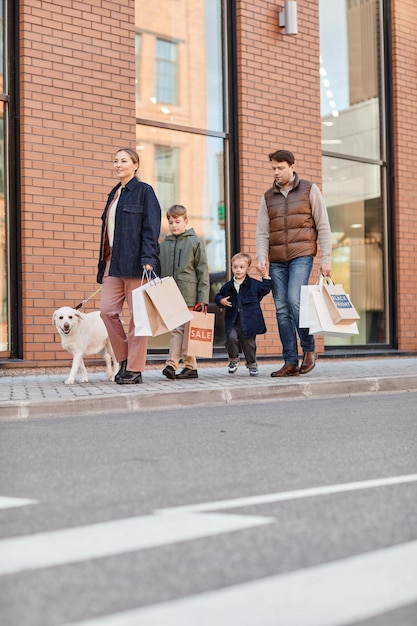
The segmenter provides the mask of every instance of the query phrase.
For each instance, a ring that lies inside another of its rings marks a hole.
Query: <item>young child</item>
[[[180,205],[172,205],[166,213],[170,231],[160,245],[161,277],[173,276],[186,303],[190,309],[197,308],[204,309],[209,301],[210,280],[204,242],[195,233],[193,228],[187,229],[188,220],[186,207]],[[162,372],[168,379],[181,379],[198,378],[197,364],[194,356],[181,354],[185,324],[171,331],[169,357]],[[182,356],[184,356],[184,367],[180,373],[175,374]]]
[[[266,327],[259,301],[272,290],[272,280],[263,269],[262,282],[252,278],[247,274],[252,261],[249,254],[240,252],[233,256],[231,263],[233,278],[222,286],[219,292],[215,297],[215,301],[218,306],[226,308],[225,315],[226,347],[229,358],[228,372],[233,375],[237,370],[239,363],[239,343],[246,359],[246,366],[249,370],[250,376],[258,376],[258,369],[256,359],[256,335],[266,333]]]

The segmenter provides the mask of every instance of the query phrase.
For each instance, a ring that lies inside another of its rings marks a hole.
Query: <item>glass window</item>
[[[174,148],[170,146],[163,146],[155,145],[155,152],[156,180],[156,193],[162,207],[167,208],[176,203],[178,198],[177,183],[179,179],[178,156],[178,148]]]
[[[136,93],[136,114],[138,118],[217,132],[223,132],[227,129],[224,117],[223,45],[224,11],[225,0],[174,0],[166,1],[162,12],[159,5],[145,0],[135,0],[136,15],[135,20],[136,32],[140,34],[140,62],[137,66],[137,81],[141,87]]]
[[[6,201],[6,166],[5,143],[5,121],[7,113],[7,103],[5,89],[4,68],[6,65],[4,58],[4,2],[0,0],[0,93],[4,100],[0,109],[0,354],[5,356],[9,355],[10,346],[9,335],[10,330],[9,325],[9,309],[8,286],[9,277],[8,272],[7,210]]]
[[[165,40],[157,39],[156,44],[156,61],[155,84],[155,95],[157,103],[177,104],[177,44]]]
[[[146,182],[152,183],[161,205],[162,213],[161,240],[168,234],[168,223],[165,216],[166,210],[174,203],[183,204],[187,209],[189,224],[205,242],[209,267],[211,286],[210,302],[213,302],[214,296],[220,286],[226,279],[225,195],[223,182],[225,143],[223,139],[162,128],[137,125],[137,149],[141,159],[140,178]],[[224,337],[224,325],[221,312],[211,303],[210,310],[216,314],[215,345],[223,345]],[[163,336],[150,339],[150,348],[163,347],[168,340]]]
[[[205,242],[212,286],[211,302],[226,277],[226,230],[228,222],[228,180],[224,173],[228,159],[229,141],[227,131],[227,120],[224,114],[224,61],[223,34],[225,27],[225,0],[171,0],[165,3],[163,12],[159,5],[143,0],[135,0],[135,27],[140,36],[140,60],[137,52],[137,82],[141,88],[136,90],[137,148],[141,157],[140,177],[153,186],[160,202],[163,213],[161,237],[165,237],[168,231],[165,211],[174,203],[183,204],[187,209],[190,225]],[[224,323],[216,306],[210,305],[216,316],[215,345],[224,345]],[[150,339],[150,348],[166,347],[168,340],[165,336]]]
[[[174,203],[183,204],[187,209],[190,225],[205,242],[211,272],[224,271],[226,254],[225,247],[225,228],[224,209],[225,201],[223,185],[224,141],[218,138],[161,128],[137,125],[137,149],[140,156],[140,178],[153,185],[161,205],[163,215],[161,237],[168,233],[168,226],[165,216],[166,210]]]
[[[332,277],[334,282],[342,283],[360,314],[359,335],[341,339],[325,337],[325,346],[383,344],[389,342],[388,330],[387,283],[387,249],[385,185],[385,166],[378,163],[382,160],[383,117],[381,113],[382,59],[380,24],[381,0],[320,0],[321,102],[323,163],[323,193],[328,209],[333,238]]]
[[[385,236],[383,220],[383,205],[381,177],[381,168],[376,165],[324,157],[323,162],[323,192],[327,205],[332,231],[333,242],[332,259],[332,278],[335,283],[341,283],[351,298],[361,317],[358,325],[360,333],[352,337],[341,339],[326,337],[326,345],[350,344],[357,345],[385,343],[388,341],[387,332],[388,325],[386,321],[384,260],[385,256]]]
[[[321,88],[322,144],[324,150],[346,155],[375,159],[381,159],[380,132],[380,75],[380,0],[320,0],[320,66]]]
[[[1,110],[0,125],[0,353],[9,350],[8,331],[8,291],[7,286],[8,282],[7,243],[7,218],[5,196],[5,176],[4,131],[4,117],[3,110]]]

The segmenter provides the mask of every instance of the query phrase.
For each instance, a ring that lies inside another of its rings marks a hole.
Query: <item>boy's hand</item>
[[[220,304],[225,307],[231,307],[233,306],[231,302],[230,301],[230,296],[226,296],[228,297],[223,298],[220,300]]]

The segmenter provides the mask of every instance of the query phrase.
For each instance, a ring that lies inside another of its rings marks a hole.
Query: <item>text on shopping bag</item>
[[[211,358],[213,350],[214,330],[214,321],[215,315],[211,313],[207,313],[193,312],[193,319],[185,325],[183,347],[183,353],[192,356],[197,356]]]
[[[336,325],[348,325],[360,319],[360,317],[352,303],[349,297],[345,292],[341,284],[325,283],[323,286],[323,291],[326,296],[326,300],[332,320]]]

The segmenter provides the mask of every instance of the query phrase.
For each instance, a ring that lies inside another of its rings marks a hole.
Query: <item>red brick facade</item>
[[[135,145],[135,113],[134,2],[93,0],[69,3],[64,0],[21,0],[20,7],[22,225],[24,361],[37,363],[67,360],[51,322],[52,311],[59,306],[75,304],[97,289],[95,281],[101,212],[109,189],[114,183],[111,160],[116,147]],[[278,5],[268,0],[237,0],[237,42],[241,249],[255,255],[255,226],[260,197],[272,181],[267,153],[279,147],[291,149],[297,157],[297,172],[321,185],[321,137],[319,67],[319,29],[318,0],[298,0],[299,36],[288,36],[278,26]],[[414,0],[392,0],[393,79],[395,130],[395,203],[397,274],[394,278],[398,291],[398,350],[417,350],[416,310],[417,288],[414,278],[417,252],[417,188],[415,182],[417,151],[414,139],[417,135],[417,84],[414,78],[417,62],[417,5]],[[259,354],[277,355],[282,350],[277,335],[273,303],[271,298],[264,307],[271,332],[259,341]]]
[[[416,309],[417,295],[416,269],[417,253],[417,187],[415,179],[417,168],[417,151],[416,147],[417,127],[417,83],[415,79],[417,68],[417,41],[415,35],[417,27],[417,4],[412,0],[394,0],[392,4],[393,70],[394,117],[394,165],[395,195],[394,203],[396,237],[396,260],[397,264],[395,282],[397,286],[397,304],[398,346],[399,350],[417,350],[417,313]]]
[[[24,361],[48,361],[66,358],[51,322],[52,312],[59,306],[76,304],[95,290],[101,214],[108,191],[115,183],[112,173],[112,158],[116,148],[135,145],[134,40],[134,3],[120,0],[105,1],[67,2],[63,0],[22,0],[21,5],[21,134],[22,186],[23,324]]]

